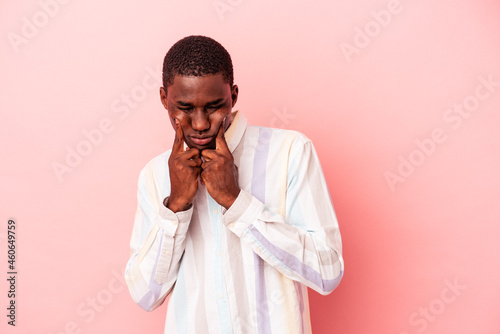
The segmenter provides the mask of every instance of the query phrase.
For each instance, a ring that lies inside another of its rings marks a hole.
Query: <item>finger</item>
[[[210,167],[213,163],[213,161],[206,161],[201,164],[201,169],[204,170],[205,170]]]
[[[186,166],[191,167],[201,167],[202,163],[201,160],[195,161],[197,160],[191,159],[193,160],[187,160],[185,163]]]
[[[192,176],[192,182],[197,182],[197,180],[196,180],[200,175],[202,171],[201,167],[197,166],[190,166],[190,167],[192,170],[193,174],[191,174]]]
[[[176,128],[175,129],[175,136],[172,151],[178,153],[180,153],[184,151],[183,143],[184,145],[183,131],[179,121],[175,119]]]
[[[216,150],[225,150],[229,151],[224,135],[224,121],[222,121],[216,138]]]
[[[205,184],[209,184],[210,182],[210,171],[207,169],[200,168],[201,170],[200,174],[199,175],[201,178],[205,183]]]
[[[207,161],[215,159],[218,157],[218,154],[216,150],[204,149],[206,150],[201,151],[201,156]]]
[[[193,162],[195,166],[201,166],[202,162],[201,158],[198,156],[196,156],[191,159],[189,160]]]
[[[183,154],[182,154],[177,158],[181,159],[181,163],[187,166],[191,166],[189,167],[196,166],[201,166],[202,162],[201,158],[198,156],[197,155],[193,157],[189,158],[187,158],[187,156]]]
[[[185,151],[181,152],[183,153],[178,156],[181,157],[185,159],[193,159],[194,157],[198,157],[200,156],[200,152],[198,149],[194,148],[190,148]]]

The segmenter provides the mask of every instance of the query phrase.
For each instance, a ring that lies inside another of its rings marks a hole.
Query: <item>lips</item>
[[[201,146],[209,144],[213,139],[213,137],[195,137],[191,136],[191,141],[195,144]]]

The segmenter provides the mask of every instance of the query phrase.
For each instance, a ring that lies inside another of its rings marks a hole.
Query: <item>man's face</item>
[[[238,94],[238,87],[234,84],[232,88],[228,83],[224,81],[222,74],[218,74],[201,76],[183,76],[179,75],[175,76],[172,84],[168,86],[166,91],[162,86],[160,89],[160,95],[162,103],[168,111],[170,120],[175,130],[175,118],[179,121],[183,131],[186,144],[191,148],[196,148],[200,150],[215,148],[215,139],[221,124],[225,121],[224,126],[224,132],[230,124],[230,116],[232,108],[236,102]]]

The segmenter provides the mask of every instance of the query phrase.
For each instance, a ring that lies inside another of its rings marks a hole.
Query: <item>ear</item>
[[[172,113],[168,110],[167,105],[167,90],[164,89],[164,87],[160,87],[160,90],[159,88],[161,102],[164,107],[167,111],[169,116],[170,121],[175,132],[176,128],[176,120],[172,115]]]
[[[235,104],[236,104],[238,96],[238,87],[237,85],[233,85],[231,89],[232,105],[233,108]]]
[[[163,104],[164,108],[168,110],[167,105],[167,91],[163,88],[165,87],[160,87],[159,91],[160,95],[161,103]]]

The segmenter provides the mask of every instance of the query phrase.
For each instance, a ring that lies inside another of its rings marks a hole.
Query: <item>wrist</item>
[[[225,202],[221,204],[226,210],[230,210],[229,209],[233,204],[236,200],[240,193],[241,189],[238,189],[233,192],[232,193]]]
[[[163,205],[170,210],[175,213],[185,211],[189,209],[191,207],[192,203],[185,201],[174,200],[173,201],[171,197],[166,197],[163,202]]]

